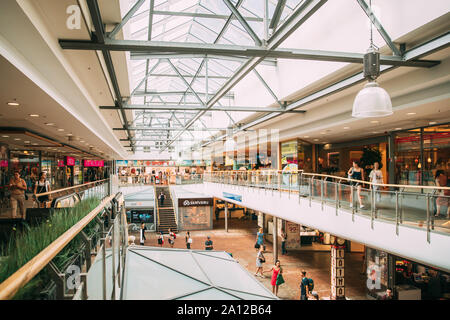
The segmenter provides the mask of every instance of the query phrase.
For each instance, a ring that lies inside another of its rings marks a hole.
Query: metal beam
[[[78,40],[59,40],[62,49],[90,50],[131,51],[136,58],[141,54],[145,56],[150,52],[159,52],[181,54],[199,54],[231,56],[242,56],[252,58],[273,58],[337,62],[356,63],[363,63],[363,53],[356,53],[285,48],[275,50],[270,48],[217,44],[150,41],[130,40],[120,40],[106,39],[104,44],[91,41]],[[417,60],[405,61],[402,57],[392,56],[380,56],[380,64],[387,65],[418,67],[432,67],[439,63],[438,61]]]
[[[356,0],[359,4],[371,21],[375,26],[382,37],[386,43],[390,48],[396,56],[402,56],[402,54],[392,41],[390,37],[386,31],[381,24],[381,23],[376,17],[371,9],[364,0]]]
[[[133,94],[133,96],[164,96],[183,95],[192,95],[194,94],[190,92],[178,91],[138,91]],[[234,94],[229,94],[225,96],[228,98],[233,99],[234,99]],[[197,92],[196,91],[197,95],[202,96],[207,94],[204,92]]]
[[[180,16],[196,18],[201,18],[216,19],[225,20],[229,18],[229,16],[227,15],[205,14],[205,13],[183,12],[165,11],[155,10],[154,13],[156,15]],[[262,22],[263,20],[262,18],[245,16],[244,19],[248,21],[253,21]],[[237,19],[234,16],[233,19]]]
[[[254,41],[257,46],[261,46],[262,42],[247,22],[242,16],[236,7],[232,4],[230,0],[223,0],[227,6],[237,19],[243,27],[247,32],[248,34]]]
[[[337,82],[325,88],[315,92],[292,103],[287,106],[285,110],[291,110],[305,106],[312,102],[343,90],[359,83],[365,81],[364,74],[362,71],[347,78]],[[449,47],[450,43],[450,32],[447,33],[409,50],[405,52],[403,56],[405,60],[417,59]],[[240,127],[236,132],[243,130],[247,130],[252,127],[260,124],[275,118],[283,113],[273,113],[264,116]],[[383,73],[393,70],[397,67],[395,66],[382,66],[379,70]],[[217,140],[226,138],[227,134],[225,134],[217,138]],[[206,146],[212,142],[206,142],[202,146]]]
[[[283,110],[284,107],[282,103],[281,103],[276,95],[272,90],[268,84],[267,84],[263,78],[258,72],[255,67],[255,69],[253,69],[253,71],[259,79],[269,92],[275,100],[280,106]]]
[[[290,35],[314,13],[328,0],[305,0],[291,15],[283,24],[269,39],[266,47],[269,51],[275,49]],[[233,75],[214,95],[207,103],[207,107],[210,108],[216,104],[221,98],[224,95],[261,62],[266,57],[260,57],[258,58],[252,58],[241,66]],[[199,111],[199,113],[188,122],[185,128],[188,128],[207,111]],[[185,131],[181,131],[174,136],[176,140]],[[169,142],[166,147],[170,146],[173,142]]]
[[[100,12],[98,5],[97,0],[87,0],[87,3],[91,18],[95,31],[93,35],[91,36],[91,40],[95,41],[98,43],[105,43],[105,32]],[[118,107],[122,108],[122,98],[119,87],[115,72],[114,67],[111,56],[109,51],[103,49],[102,53],[113,88],[116,99],[115,103]],[[120,113],[122,117],[124,123],[123,124],[128,136],[128,137],[132,136],[128,128],[128,122],[126,114],[124,110],[120,108]]]
[[[122,107],[125,110],[147,110],[151,111],[158,110],[193,111],[219,111],[242,112],[260,112],[264,113],[273,112],[283,112],[286,110],[283,108],[253,107],[249,106],[215,106],[208,108],[203,105],[126,105]],[[113,110],[120,109],[116,106],[100,106],[99,109]],[[307,112],[304,110],[289,110],[289,113],[302,113]]]
[[[107,36],[111,38],[114,38],[115,36],[129,20],[139,9],[145,1],[146,0],[138,0],[135,4],[128,12],[123,18],[121,22],[117,25],[114,28],[110,33],[107,33]]]
[[[282,12],[285,6],[286,2],[286,0],[278,0],[276,7],[274,12],[270,23],[269,28],[274,30],[276,29],[282,14]]]
[[[224,131],[228,128],[212,128],[192,129],[186,129],[183,127],[168,127],[164,128],[150,127],[128,127],[128,130],[141,131],[178,131],[182,130],[187,131],[195,131],[199,132],[206,131],[219,131],[224,130]],[[118,131],[127,130],[124,126],[123,128],[113,128],[114,131]]]
[[[196,92],[186,80],[181,74],[178,69],[174,66],[170,60],[171,59],[166,59],[169,64],[171,65],[172,69],[176,72],[179,77],[185,84],[188,88],[194,95],[203,106],[204,102],[202,100]]]

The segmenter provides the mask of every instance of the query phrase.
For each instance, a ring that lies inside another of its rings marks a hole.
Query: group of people
[[[259,228],[257,233],[256,238],[255,248],[257,249],[256,262],[256,270],[254,275],[265,279],[264,273],[272,272],[271,280],[272,290],[275,295],[277,295],[279,286],[285,282],[283,276],[283,271],[280,260],[276,260],[274,265],[270,269],[263,271],[263,265],[266,261],[264,254],[265,249],[264,240],[264,235],[263,228]],[[300,300],[307,300],[310,298],[318,300],[319,298],[317,292],[313,291],[314,287],[314,283],[312,279],[306,277],[306,271],[301,271],[300,290]],[[282,227],[280,236],[281,238],[281,243],[282,255],[287,254],[286,246],[287,234]]]
[[[167,241],[168,241],[170,247],[173,248],[177,237],[176,233],[174,232],[169,228],[168,231]],[[140,245],[145,245],[145,240],[147,240],[145,236],[145,232],[147,229],[145,223],[141,223],[140,234]],[[193,242],[193,239],[189,231],[187,231],[185,237],[185,244],[187,249],[191,249],[191,246]],[[204,249],[207,250],[213,250],[213,241],[212,241],[210,236],[207,236],[206,240],[204,244]],[[165,242],[165,237],[163,233],[159,232],[157,236],[157,242],[160,247],[163,247]]]
[[[10,190],[10,200],[12,211],[12,217],[13,219],[17,218],[17,211],[19,211],[19,218],[26,220],[26,207],[25,209],[26,192],[28,189],[27,185],[24,179],[20,177],[20,173],[18,170],[14,170],[14,175],[10,182],[8,186]],[[48,203],[51,199],[49,195],[40,196],[36,198],[37,194],[45,193],[51,191],[50,184],[46,177],[46,172],[40,172],[38,180],[34,183],[33,194],[33,198],[37,203],[38,207],[48,207],[49,203]]]

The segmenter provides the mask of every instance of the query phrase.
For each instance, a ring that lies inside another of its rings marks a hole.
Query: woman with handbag
[[[186,245],[187,249],[191,249],[192,239],[190,235],[190,233],[188,230],[185,238],[186,242]]]
[[[264,250],[264,237],[263,228],[259,228],[259,232],[257,233],[255,247],[258,251],[260,248],[261,247],[263,247]]]
[[[275,265],[269,270],[263,272],[268,272],[273,271],[272,275],[271,282],[273,292],[277,297],[278,289],[279,285],[283,284],[285,282],[283,277],[282,275],[283,271],[281,267],[281,264],[279,260],[276,260]]]
[[[263,254],[263,248],[261,245],[257,254],[256,261],[256,266],[257,268],[255,272],[255,276],[258,276],[258,272],[260,272],[260,276],[261,278],[265,278],[263,274],[263,265],[261,264],[265,263],[265,258]]]

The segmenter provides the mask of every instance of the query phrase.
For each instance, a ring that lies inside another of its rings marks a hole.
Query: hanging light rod
[[[255,107],[235,106],[216,106],[209,108],[199,105],[189,105],[185,106],[181,105],[126,105],[122,107],[112,106],[101,106],[98,108],[102,109],[117,110],[121,109],[126,110],[158,110],[195,111],[219,111],[242,112],[260,112],[264,113],[273,112],[304,113],[305,113],[305,110],[293,110],[285,111],[284,109],[280,108]]]

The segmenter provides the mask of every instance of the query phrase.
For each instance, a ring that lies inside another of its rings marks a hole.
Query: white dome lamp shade
[[[352,117],[359,118],[382,117],[394,114],[393,113],[391,100],[389,95],[384,89],[380,87],[376,81],[369,81],[364,87],[357,95],[354,101],[353,106]]]
[[[389,94],[377,84],[376,80],[380,74],[380,54],[378,48],[373,44],[372,27],[372,23],[371,21],[370,40],[370,46],[363,58],[363,63],[364,77],[369,81],[357,95],[353,104],[352,117],[359,118],[381,117],[388,116],[393,114],[392,107],[392,103]]]

